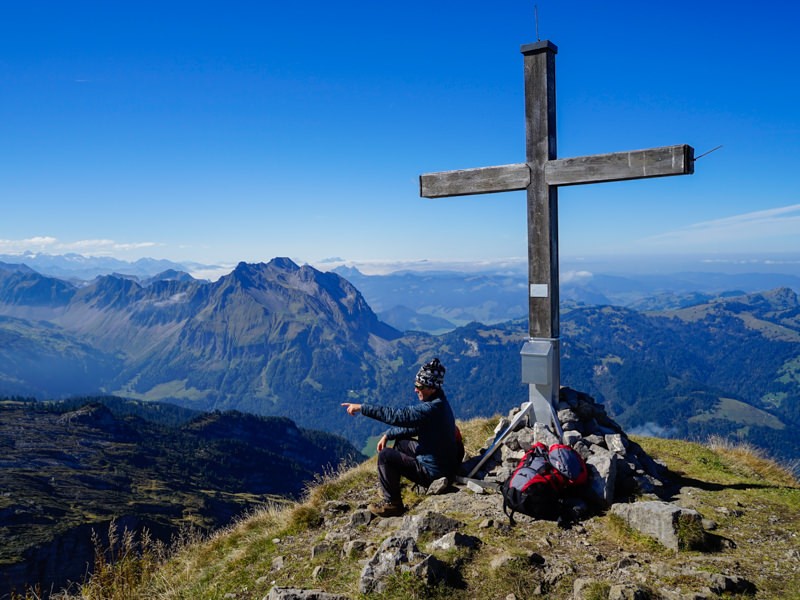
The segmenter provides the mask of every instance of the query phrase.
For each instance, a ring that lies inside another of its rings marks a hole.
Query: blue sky
[[[34,0],[3,5],[0,37],[0,254],[34,251],[111,255],[130,260],[144,256],[222,264],[284,256],[315,264],[334,256],[358,263],[513,261],[528,255],[523,192],[433,200],[418,197],[419,173],[524,162],[522,45],[537,40],[533,1],[283,2],[42,2]],[[700,154],[722,144],[723,148],[698,161],[692,176],[564,188],[560,192],[561,261],[602,256],[792,257],[800,255],[800,51],[796,40],[800,8],[787,2],[577,2],[538,0],[539,36],[557,45],[558,155],[564,157],[688,143]]]

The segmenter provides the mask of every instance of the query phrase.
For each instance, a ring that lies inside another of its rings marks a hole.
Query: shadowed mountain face
[[[313,414],[323,409],[332,413],[341,401],[373,394],[388,364],[399,359],[395,342],[401,334],[378,320],[359,292],[342,277],[278,258],[266,264],[239,264],[235,270],[212,284],[174,276],[153,278],[146,286],[129,277],[103,276],[82,287],[22,270],[0,270],[0,314],[24,320],[31,331],[43,326],[82,349],[84,355],[94,352],[94,362],[112,365],[114,372],[88,373],[86,385],[76,391],[99,390],[147,400],[166,400],[202,409],[233,408],[264,414],[283,414],[305,425],[327,421]],[[36,378],[36,368],[53,359],[43,352],[48,342],[21,335],[19,346],[27,345],[28,353],[19,354],[25,376],[17,376],[0,392],[57,397],[71,392],[63,385],[46,385]],[[331,427],[365,428],[366,422],[350,419],[338,409]],[[409,349],[402,349],[400,360],[414,362]]]
[[[102,397],[87,404],[0,401],[0,597],[27,583],[59,586],[82,578],[93,557],[92,528],[100,535],[105,534],[112,519],[134,531],[147,527],[155,538],[167,542],[180,526],[192,525],[206,530],[228,524],[232,518],[276,496],[299,496],[309,480],[343,462],[364,459],[345,439],[327,433],[299,429],[290,419],[230,413],[204,413],[193,417],[177,407]]]
[[[344,401],[398,404],[414,401],[410,385],[420,362],[438,355],[448,368],[445,386],[457,413],[464,418],[505,412],[526,399],[528,390],[521,384],[519,351],[527,335],[525,322],[517,321],[491,325],[469,324],[439,336],[417,333],[401,334],[379,320],[359,292],[344,278],[279,258],[265,264],[240,264],[233,272],[212,284],[170,274],[141,283],[129,277],[103,276],[81,288],[21,269],[0,269],[0,332],[14,342],[14,352],[6,351],[7,363],[0,363],[0,393],[53,397],[70,393],[70,385],[146,400],[162,400],[200,409],[230,409],[289,417],[302,426],[336,431],[359,443],[382,427],[369,419],[347,417],[339,404]],[[626,428],[677,436],[703,436],[714,432],[744,437],[756,443],[778,448],[783,456],[800,456],[786,425],[800,424],[800,314],[796,293],[784,288],[765,293],[667,299],[647,304],[650,309],[667,304],[677,309],[645,312],[614,306],[578,306],[562,310],[562,384],[584,390],[606,404],[613,416]],[[55,375],[43,376],[45,364]]]

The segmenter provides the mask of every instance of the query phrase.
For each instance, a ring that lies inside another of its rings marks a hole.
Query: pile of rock
[[[406,573],[429,585],[459,585],[461,568],[487,547],[494,555],[487,567],[491,572],[521,562],[526,568],[536,572],[537,585],[530,590],[531,595],[545,596],[559,587],[564,579],[574,578],[573,599],[578,600],[596,596],[597,585],[609,582],[608,598],[652,598],[652,584],[658,584],[660,597],[671,600],[712,597],[724,593],[752,595],[757,591],[753,584],[741,576],[706,572],[690,564],[674,567],[643,560],[622,548],[608,556],[593,547],[586,534],[592,519],[552,533],[536,533],[550,552],[512,551],[497,545],[497,538],[510,534],[499,493],[484,493],[505,481],[527,449],[536,441],[549,445],[560,441],[548,427],[522,419],[512,432],[507,432],[519,412],[518,408],[503,418],[479,455],[464,464],[468,473],[498,437],[506,433],[496,452],[471,479],[463,479],[455,486],[444,478],[417,492],[428,496],[417,507],[403,517],[377,519],[368,511],[366,500],[328,501],[322,511],[326,537],[309,548],[312,562],[322,555],[337,556],[344,560],[361,560],[358,594],[368,596],[387,593],[395,574]],[[558,417],[564,432],[563,441],[581,453],[590,469],[590,485],[585,499],[603,509],[634,494],[646,496],[668,491],[667,469],[652,459],[607,416],[603,406],[587,395],[564,387],[560,395]],[[677,552],[686,549],[711,551],[726,540],[706,533],[717,526],[695,511],[659,500],[639,498],[637,502],[616,503],[608,510],[635,529]],[[344,596],[312,590],[273,587],[267,600],[344,600]],[[674,581],[685,577],[703,588],[700,592],[687,596],[679,589],[672,591],[659,581],[664,578]],[[573,553],[596,552],[595,568],[579,565],[570,558]],[[437,558],[436,554],[457,549],[460,558],[453,565]],[[472,527],[448,515],[471,515]],[[317,581],[327,567],[316,566],[311,577]],[[283,556],[273,561],[273,571],[283,570]],[[532,527],[527,534],[539,531]]]
[[[667,479],[666,469],[646,454],[640,446],[628,438],[620,426],[607,415],[604,407],[587,394],[566,387],[561,389],[557,413],[563,432],[563,442],[573,447],[585,459],[590,475],[590,484],[585,496],[588,501],[601,507],[608,507],[616,501],[626,500],[635,495],[663,495],[666,489]],[[505,436],[500,446],[472,477],[492,486],[499,485],[508,478],[526,451],[533,443],[541,442],[548,446],[560,441],[551,428],[541,423],[530,423],[528,417],[520,420],[513,431]],[[469,473],[484,454],[509,427],[520,409],[516,408],[498,423],[495,434],[477,456],[465,463],[463,473]]]

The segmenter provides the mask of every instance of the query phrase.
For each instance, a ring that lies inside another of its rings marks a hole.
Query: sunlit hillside
[[[410,516],[372,521],[363,518],[365,504],[375,497],[376,480],[374,459],[348,471],[329,475],[311,487],[303,501],[286,506],[266,506],[208,539],[183,541],[163,563],[153,553],[136,560],[131,553],[114,566],[106,566],[72,598],[223,599],[263,599],[279,588],[315,589],[348,598],[379,597],[359,592],[359,582],[368,561],[386,539],[408,527],[409,519],[435,513],[460,522],[458,534],[479,540],[473,546],[443,549],[433,534],[421,534],[419,544],[445,566],[449,576],[432,586],[419,574],[397,573],[380,598],[612,598],[679,598],[720,597],[726,586],[735,592],[724,597],[800,598],[800,484],[782,467],[744,446],[733,446],[717,439],[705,444],[650,438],[635,438],[648,453],[668,466],[676,486],[671,503],[700,511],[710,544],[702,549],[671,550],[629,528],[612,514],[600,512],[565,530],[552,522],[526,519],[509,528],[496,493],[477,494],[462,487],[444,495],[424,496],[407,487],[404,493]],[[478,419],[462,424],[471,454],[475,452],[491,432],[494,422]]]

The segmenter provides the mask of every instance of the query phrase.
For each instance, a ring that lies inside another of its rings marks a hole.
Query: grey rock
[[[529,427],[526,427],[517,432],[517,440],[521,450],[526,450],[530,448],[534,442],[535,438],[535,433],[533,428]]]
[[[500,452],[501,458],[504,464],[516,465],[523,456],[524,456],[525,452],[524,450],[511,450],[508,446],[502,445]]]
[[[592,446],[583,438],[582,438],[573,444],[573,448],[586,460],[593,454],[591,450]]]
[[[385,589],[387,578],[397,571],[399,565],[424,558],[420,553],[414,538],[409,536],[391,536],[384,541],[371,559],[367,563],[362,571],[359,582],[359,592],[363,594],[376,593],[382,593]]]
[[[563,578],[573,575],[575,572],[575,567],[570,562],[563,561],[559,562],[555,562],[545,567],[542,580],[549,586],[553,586]]]
[[[744,515],[743,511],[735,509],[730,509],[727,507],[718,507],[716,510],[722,514],[727,516],[740,517]]]
[[[360,554],[366,550],[367,544],[364,540],[352,540],[345,543],[343,547],[343,553],[342,551],[344,557],[351,558],[356,555]]]
[[[517,560],[513,556],[505,552],[501,552],[493,557],[490,562],[490,567],[492,570],[496,570],[506,566],[515,560]]]
[[[624,454],[626,450],[627,443],[627,439],[620,434],[614,433],[612,434],[605,434],[605,444],[609,451],[615,452],[620,454]]]
[[[578,441],[582,439],[582,436],[579,431],[569,430],[564,431],[563,439],[564,443],[573,447]]]
[[[484,489],[478,484],[470,480],[471,481],[468,481],[466,485],[467,489],[468,489],[474,493],[478,494],[482,494],[484,493]]]
[[[618,584],[616,585],[612,585],[609,591],[608,600],[649,600],[651,596],[647,590],[636,585],[630,584]]]
[[[360,509],[355,511],[354,511],[350,518],[349,525],[352,529],[353,528],[369,524],[373,520],[374,516],[369,510],[365,509]]]
[[[314,545],[311,550],[311,559],[316,558],[322,555],[330,552],[334,549],[334,545],[330,543],[326,542],[321,542],[321,543]]]
[[[629,504],[617,504],[611,507],[612,514],[618,515],[632,528],[659,541],[662,545],[675,550],[694,544],[698,541],[685,539],[685,533],[681,535],[681,529],[702,530],[701,521],[702,517],[698,512],[690,509],[685,509],[670,503],[659,501],[648,501]]]
[[[350,510],[350,506],[345,502],[332,500],[324,503],[323,509],[323,513],[342,513],[346,512]]]
[[[273,571],[277,571],[283,569],[285,564],[285,556],[278,556],[273,558],[271,563],[271,567]]]
[[[348,596],[327,593],[321,590],[313,589],[303,589],[279,587],[275,586],[263,600],[349,600]]]
[[[427,495],[438,495],[444,493],[450,486],[450,482],[447,477],[442,477],[435,480],[428,486],[427,491]]]
[[[584,440],[593,447],[592,449],[594,452],[594,447],[598,447],[604,448],[605,440],[604,436],[595,433],[589,434],[591,435],[584,436]]]
[[[534,440],[534,430],[530,427],[525,426],[517,431],[510,433],[503,441],[504,446],[513,451],[524,451],[531,447]]]
[[[401,564],[401,571],[408,571],[418,578],[424,580],[429,585],[434,585],[446,577],[447,569],[446,564],[440,561],[435,557],[431,555],[426,555],[422,560],[414,565],[405,566]]]
[[[418,539],[421,533],[430,532],[434,535],[441,536],[452,531],[458,530],[465,525],[461,522],[441,514],[430,511],[425,511],[419,514],[405,516],[399,533]]]
[[[343,543],[351,539],[348,533],[335,530],[329,530],[325,535],[325,540],[330,542],[337,543]]]
[[[511,419],[514,417],[501,417],[498,422],[493,432],[497,435],[500,434],[506,430],[511,423]],[[494,438],[490,438],[489,443],[493,442]]]
[[[755,595],[757,588],[753,583],[743,577],[703,572],[698,572],[697,575],[704,579],[708,584],[711,591],[718,595],[727,594],[734,594]]]
[[[593,403],[588,402],[579,400],[573,409],[579,417],[580,419],[585,421],[593,418],[595,414],[595,409]]]
[[[480,545],[481,540],[474,536],[462,534],[456,531],[453,531],[435,540],[429,545],[429,549],[434,550],[448,551],[457,548],[475,548]]]
[[[651,475],[645,474],[643,475],[635,475],[632,479],[636,492],[640,494],[657,494],[663,487],[663,483]]]
[[[560,442],[559,438],[546,426],[542,423],[536,422],[533,428],[535,441],[542,443],[548,447],[552,445]]]
[[[633,566],[639,566],[639,563],[630,557],[624,557],[618,561],[616,565],[616,570],[622,569]]]
[[[412,486],[412,488],[413,492],[418,495],[422,496],[427,494],[427,492],[428,488],[421,484],[417,483]]]
[[[512,432],[502,441],[503,445],[509,450],[514,451],[518,451],[522,449],[518,438],[519,432]]]
[[[446,565],[431,555],[420,552],[413,537],[399,535],[386,538],[375,554],[368,562],[362,571],[359,583],[359,592],[363,594],[375,593],[380,594],[386,590],[387,580],[392,574],[398,571],[407,571],[433,585],[446,575]]]
[[[501,483],[505,481],[509,477],[510,477],[513,472],[514,468],[510,467],[500,467],[495,471],[493,476],[493,480]]]
[[[589,483],[587,491],[588,499],[602,506],[609,506],[613,503],[615,492],[617,455],[606,451],[603,453],[595,453],[586,459],[587,468],[589,473]]]
[[[557,414],[559,420],[562,426],[570,422],[577,422],[579,418],[577,414],[573,411],[568,408],[567,409],[559,410]]]

